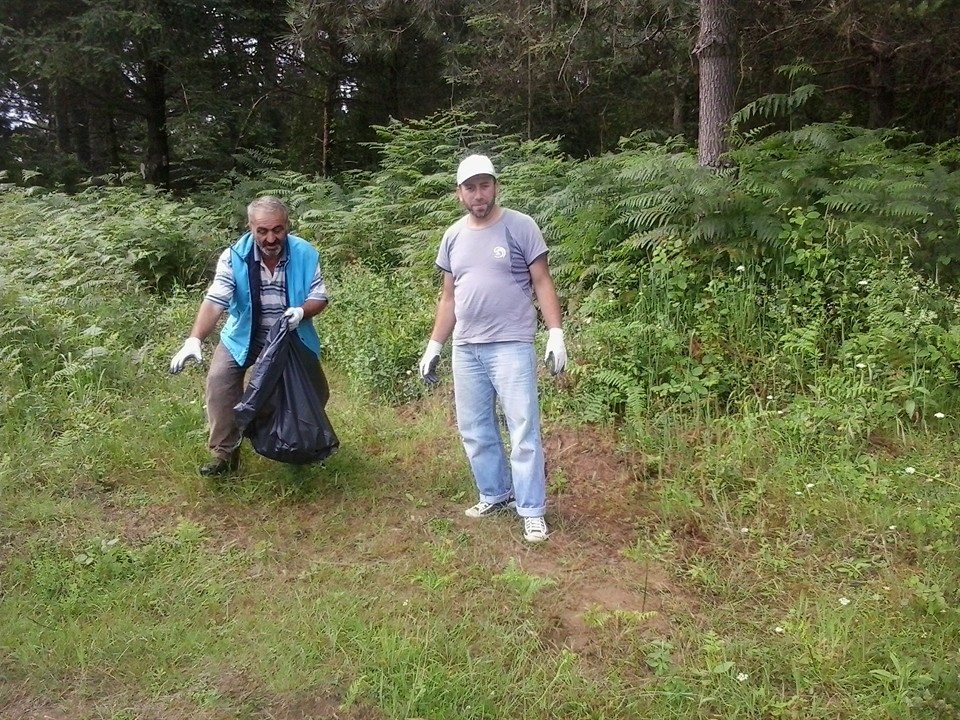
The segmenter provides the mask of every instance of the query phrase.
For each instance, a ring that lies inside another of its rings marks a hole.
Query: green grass
[[[204,458],[200,372],[169,379],[157,367],[132,398],[105,389],[80,397],[57,434],[38,425],[5,430],[0,476],[3,537],[0,703],[26,717],[52,711],[69,718],[186,718],[323,716],[409,718],[938,718],[958,715],[957,523],[957,442],[949,428],[884,447],[825,453],[782,443],[780,418],[727,419],[682,434],[653,431],[631,447],[657,452],[661,476],[627,483],[583,472],[590,457],[558,462],[562,482],[552,497],[554,537],[541,548],[524,545],[517,519],[505,516],[476,523],[461,515],[475,493],[453,428],[449,390],[396,410],[361,397],[333,370],[330,414],[344,445],[323,467],[289,468],[244,453],[242,476],[210,483],[196,476],[194,467]],[[588,483],[608,483],[610,518],[642,508],[620,533],[602,533],[576,506]],[[549,434],[564,432],[550,417]]]

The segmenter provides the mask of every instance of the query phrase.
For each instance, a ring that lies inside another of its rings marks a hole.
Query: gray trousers
[[[242,438],[234,418],[234,406],[239,402],[244,390],[245,369],[239,366],[222,343],[218,343],[211,360],[206,380],[205,402],[209,431],[209,447],[213,455],[222,459],[228,459],[233,451],[240,446]]]

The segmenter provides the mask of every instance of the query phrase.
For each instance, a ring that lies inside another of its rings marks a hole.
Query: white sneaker
[[[515,501],[512,497],[497,503],[489,503],[482,501],[464,510],[465,515],[472,518],[480,518],[495,514],[502,511],[515,506]]]
[[[524,539],[532,543],[541,542],[547,539],[548,535],[548,529],[544,517],[524,517]]]

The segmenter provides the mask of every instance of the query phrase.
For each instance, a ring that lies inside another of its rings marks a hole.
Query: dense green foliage
[[[416,396],[421,390],[409,377],[429,328],[438,285],[432,261],[441,232],[459,213],[450,189],[450,171],[463,145],[491,152],[502,171],[501,202],[537,217],[547,234],[556,281],[565,304],[572,359],[569,382],[555,399],[589,421],[617,419],[633,423],[670,408],[697,408],[712,415],[742,408],[779,410],[805,427],[853,437],[921,422],[955,403],[960,346],[953,283],[957,276],[960,181],[954,147],[920,145],[898,132],[868,131],[840,124],[815,125],[739,142],[736,171],[718,175],[697,167],[692,152],[679,141],[657,145],[640,135],[622,140],[621,150],[582,162],[564,157],[555,143],[494,136],[490,127],[471,128],[468,118],[456,114],[379,128],[382,169],[352,175],[341,185],[282,170],[236,174],[196,198],[197,206],[117,188],[91,188],[77,197],[7,189],[6,201],[43,251],[72,258],[34,276],[50,287],[91,287],[86,278],[104,267],[122,267],[145,287],[162,292],[203,279],[216,253],[242,224],[242,207],[258,191],[286,197],[296,215],[296,230],[320,246],[338,310],[321,321],[328,353],[363,388],[393,400]],[[44,325],[45,302],[34,302],[36,337],[15,352],[32,378],[55,357],[75,357],[102,345],[89,339],[111,337],[110,312],[75,346]],[[4,288],[8,299],[27,296],[13,278]],[[50,217],[50,225],[23,222],[26,217]]]
[[[738,172],[716,175],[697,167],[693,154],[681,144],[656,145],[637,137],[623,141],[622,151],[579,162],[563,158],[554,143],[506,141],[491,149],[502,169],[501,202],[538,217],[550,242],[555,276],[567,306],[572,347],[571,382],[559,399],[587,420],[642,418],[671,407],[701,408],[713,413],[742,408],[784,409],[794,402],[798,426],[854,437],[924,421],[956,402],[958,331],[952,282],[956,275],[960,178],[951,148],[907,144],[901,134],[822,124],[741,143],[737,150]],[[343,326],[334,312],[326,322],[336,347],[340,331],[389,316],[391,328],[428,328],[423,306],[432,307],[436,286],[427,275],[442,228],[456,216],[452,199],[443,193],[444,165],[452,166],[448,125],[439,122],[432,133],[426,124],[382,128],[385,167],[334,211],[311,211],[309,225],[335,249],[331,271],[344,275],[351,312]],[[378,375],[366,374],[367,386],[389,397],[406,396],[400,389],[420,350],[423,334],[379,344]],[[346,259],[368,268],[389,268],[396,287],[421,288],[421,302],[398,308],[393,295],[376,289],[377,282],[357,282]],[[346,228],[330,238],[330,227]]]
[[[88,177],[110,172],[136,172],[158,186],[190,192],[234,169],[246,153],[268,146],[293,171],[332,176],[357,168],[376,169],[375,125],[423,119],[442,109],[461,108],[524,138],[558,137],[564,151],[579,159],[614,149],[619,137],[637,130],[695,138],[698,125],[697,63],[691,54],[698,34],[699,0],[561,0],[533,3],[516,0],[491,0],[481,5],[443,0],[376,0],[346,3],[321,0],[6,0],[0,24],[0,170],[40,172],[39,185],[73,187]],[[958,134],[960,43],[953,29],[960,23],[960,5],[949,0],[890,2],[886,0],[742,0],[728,3],[739,38],[735,103],[746,108],[738,120],[747,127],[764,120],[772,103],[790,114],[774,121],[785,127],[848,118],[858,126],[907,128],[933,143]]]

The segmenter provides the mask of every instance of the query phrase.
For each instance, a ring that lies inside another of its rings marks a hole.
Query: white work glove
[[[303,318],[304,312],[301,307],[289,307],[284,313],[284,317],[286,317],[288,321],[288,328],[291,330],[295,330],[298,326]]]
[[[192,360],[198,364],[202,362],[201,345],[201,339],[191,336],[186,339],[182,347],[174,356],[171,361],[169,369],[171,374],[176,374],[182,371],[188,362]]]
[[[434,385],[439,381],[436,372],[437,364],[444,344],[431,339],[428,343],[419,365],[420,376],[429,384]]]
[[[564,342],[563,330],[560,328],[551,328],[548,332],[548,338],[544,360],[553,375],[557,375],[563,371],[567,360],[567,354]]]

